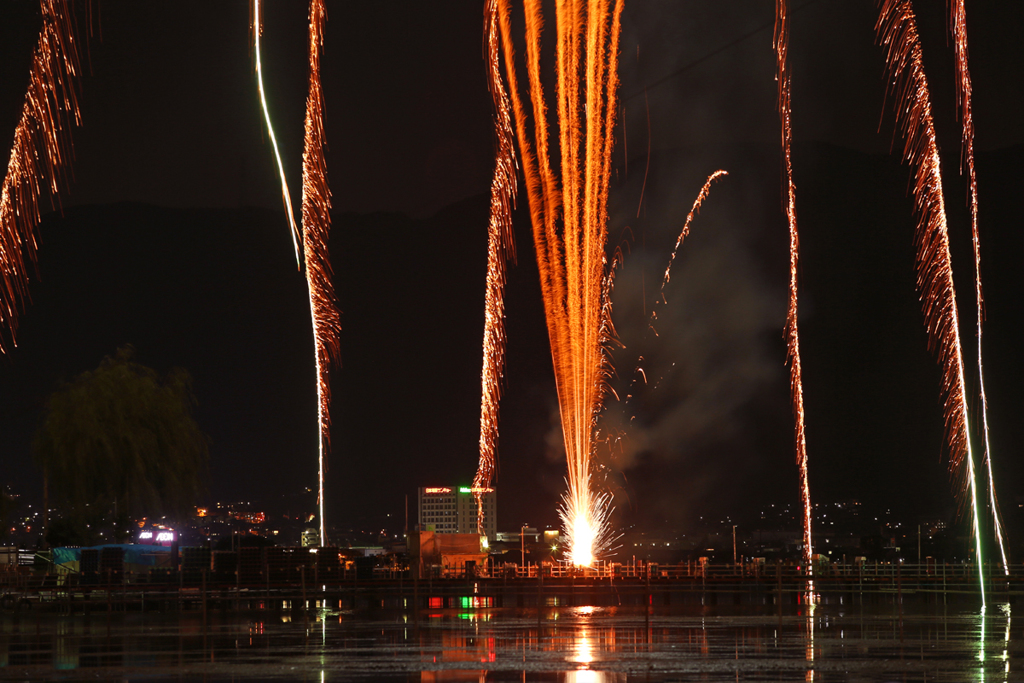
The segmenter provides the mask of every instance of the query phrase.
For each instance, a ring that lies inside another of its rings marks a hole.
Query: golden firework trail
[[[774,33],[774,44],[776,55],[778,90],[778,107],[781,124],[781,139],[785,177],[786,211],[789,230],[790,266],[789,299],[786,324],[787,357],[790,368],[790,379],[796,455],[803,512],[803,534],[804,560],[810,572],[813,552],[811,523],[812,511],[808,477],[806,439],[798,324],[798,284],[799,240],[795,204],[795,185],[793,179],[791,153],[792,132],[791,127],[791,77],[787,64],[789,30],[787,12],[787,0],[776,0],[776,19]]]
[[[19,313],[29,299],[28,284],[28,264],[37,262],[37,245],[35,230],[40,220],[39,197],[45,186],[53,200],[57,198],[60,184],[71,154],[70,126],[81,123],[74,81],[79,75],[79,62],[74,20],[68,0],[40,0],[42,24],[33,56],[26,96],[15,132],[7,169],[0,192],[0,326],[10,334],[10,344],[15,347]],[[7,353],[6,339],[0,332],[0,353]]]
[[[975,271],[977,359],[981,412],[982,431],[984,442],[984,456],[987,472],[990,504],[993,516],[996,539],[998,543],[1005,574],[1009,576],[1009,566],[1005,550],[1005,542],[993,479],[987,413],[987,399],[985,389],[982,356],[983,301],[980,271],[980,240],[978,226],[978,209],[977,186],[973,149],[974,131],[972,108],[972,86],[968,63],[966,16],[964,0],[954,0],[950,6],[950,28],[954,41],[957,98],[962,124],[962,161],[967,167],[970,191],[971,229]]]
[[[493,98],[496,139],[496,159],[491,188],[490,215],[488,227],[488,254],[481,382],[481,404],[478,470],[472,483],[477,505],[478,534],[484,535],[483,492],[493,486],[498,436],[498,414],[505,357],[504,292],[507,262],[515,258],[515,247],[511,213],[513,199],[517,189],[515,147],[509,99],[501,79],[497,0],[488,0],[485,7],[486,56],[489,88]]]
[[[671,254],[668,265],[666,268],[661,287],[661,296],[658,301],[664,300],[664,291],[670,280],[670,271],[678,251],[682,244],[686,236],[688,236],[693,219],[698,214],[703,203],[709,194],[712,184],[719,179],[728,175],[728,172],[720,169],[711,174],[707,179],[694,202],[690,211],[687,216],[682,229]]]
[[[300,264],[299,248],[298,244],[300,237],[298,228],[295,223],[291,199],[276,138],[270,117],[265,94],[262,73],[261,44],[262,24],[261,0],[253,0],[252,24],[251,26],[253,38],[258,89],[261,105],[278,168],[282,189],[282,195],[295,251],[296,263]]]
[[[327,180],[324,153],[325,141],[322,117],[323,105],[320,75],[320,57],[326,13],[323,0],[310,0],[309,21],[309,88],[306,106],[302,196],[302,237],[314,341],[317,378],[319,441],[319,487],[318,494],[321,547],[327,544],[324,510],[324,474],[326,466],[325,453],[330,447],[330,367],[339,357],[340,316],[334,293],[329,248],[331,194]]]
[[[943,375],[944,413],[947,438],[950,450],[950,470],[957,499],[963,510],[965,494],[969,494],[978,568],[983,566],[975,466],[970,442],[964,371],[954,284],[953,280],[939,158],[929,92],[914,13],[909,0],[882,0],[876,30],[879,42],[886,48],[887,64],[897,102],[897,120],[904,137],[903,158],[914,169],[912,191],[917,219],[915,240],[917,249],[917,281],[931,349],[937,353]],[[980,588],[983,608],[985,604],[984,582],[979,569]]]
[[[684,240],[689,234],[693,220],[700,211],[703,203],[709,195],[712,184],[719,179],[728,175],[727,171],[719,169],[708,177],[694,201],[671,253],[662,281],[658,298],[654,301],[648,324],[649,329],[658,337],[654,324],[658,317],[658,306],[667,302],[665,291],[670,280],[671,270],[678,252]],[[638,358],[638,364],[634,372],[642,377],[644,384],[647,384],[647,376],[641,365],[643,357]],[[633,394],[629,394],[626,399],[627,403]],[[631,387],[637,381],[635,377],[631,383]]]
[[[615,338],[609,315],[606,247],[608,190],[618,85],[617,69],[623,0],[558,0],[555,4],[556,32],[556,79],[554,116],[557,121],[557,140],[549,140],[548,111],[541,75],[541,37],[544,20],[540,0],[524,0],[526,45],[525,58],[531,112],[527,112],[519,90],[511,31],[510,0],[496,0],[505,66],[528,197],[569,472],[562,514],[572,562],[588,566],[610,541],[608,522],[610,497],[592,490],[591,457],[594,448],[595,422],[603,399],[610,370],[606,347]],[[557,144],[560,174],[552,166],[552,146]],[[532,113],[532,131],[527,121]]]

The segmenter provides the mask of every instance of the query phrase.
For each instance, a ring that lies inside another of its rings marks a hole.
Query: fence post
[[[201,570],[202,598],[202,612],[204,631],[205,631],[207,619],[207,571],[205,567]]]

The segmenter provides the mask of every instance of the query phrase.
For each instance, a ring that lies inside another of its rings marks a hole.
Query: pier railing
[[[755,562],[731,564],[711,564],[697,560],[672,564],[643,562],[619,563],[600,562],[591,567],[575,567],[566,563],[517,565],[511,563],[500,565],[491,572],[492,578],[506,576],[521,579],[534,579],[540,576],[555,578],[650,580],[690,580],[699,579],[718,582],[782,579],[786,581],[798,580],[861,579],[872,582],[904,580],[941,581],[944,576],[949,581],[959,581],[979,576],[977,566],[970,563],[947,563],[937,562],[915,563],[865,561],[842,563],[820,563],[810,567],[803,563],[785,562]],[[1024,564],[1010,567],[1010,572],[1005,572],[1001,563],[986,563],[983,574],[989,579],[1017,580],[1024,579]],[[450,568],[443,573],[453,578],[466,575]],[[478,569],[477,575],[483,575]]]
[[[158,569],[145,572],[115,571],[109,568],[91,573],[21,569],[0,571],[0,611],[43,606],[68,611],[79,609],[162,609],[214,604],[242,609],[290,609],[299,604],[310,609],[366,606],[477,607],[534,604],[551,606],[600,603],[607,596],[640,604],[669,604],[680,595],[723,596],[727,594],[752,596],[779,604],[800,593],[880,595],[963,595],[978,594],[978,566],[964,563],[919,563],[879,562],[819,563],[813,567],[791,562],[754,562],[738,564],[713,564],[699,560],[674,564],[637,563],[599,563],[585,569],[563,564],[434,567],[438,572],[416,577],[407,569],[363,566],[342,567],[323,572],[320,567],[301,564],[286,571],[266,565],[218,572],[206,567],[183,570]],[[1024,565],[1013,565],[1007,574],[999,564],[986,564],[982,569],[985,586],[994,597],[1024,595]]]

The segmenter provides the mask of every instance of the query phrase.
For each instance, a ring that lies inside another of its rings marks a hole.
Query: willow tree
[[[0,489],[0,539],[5,539],[11,530],[8,521],[19,506],[17,499],[9,494],[5,487]]]
[[[94,524],[111,513],[122,522],[132,519],[165,515],[177,518],[189,513],[201,492],[208,461],[208,444],[192,414],[196,402],[188,372],[176,368],[163,375],[134,361],[134,349],[127,347],[104,359],[96,370],[88,371],[60,387],[48,398],[46,414],[33,444],[36,463],[42,468],[49,498],[75,521]],[[117,525],[126,531],[126,523]]]

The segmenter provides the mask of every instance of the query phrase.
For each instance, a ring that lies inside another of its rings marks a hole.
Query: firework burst
[[[950,4],[950,28],[954,41],[957,98],[962,124],[962,161],[968,171],[972,238],[975,272],[977,358],[979,388],[981,403],[981,422],[984,445],[984,461],[986,466],[989,492],[989,501],[993,516],[996,539],[998,544],[1005,574],[1010,574],[1005,548],[1005,543],[993,479],[987,413],[988,404],[985,389],[982,353],[983,301],[980,268],[980,240],[978,226],[978,208],[977,185],[973,151],[974,131],[972,105],[972,86],[968,63],[966,16],[964,0],[956,0]]]
[[[504,292],[507,262],[515,258],[515,247],[511,213],[513,198],[516,192],[516,161],[509,99],[501,79],[500,66],[498,9],[496,0],[488,0],[485,9],[485,43],[489,88],[493,98],[496,139],[496,159],[491,188],[490,215],[488,227],[488,257],[485,302],[485,322],[483,342],[483,363],[481,375],[481,406],[478,468],[473,484],[477,506],[478,534],[484,535],[483,491],[492,486],[496,466],[498,431],[498,414],[505,357]]]
[[[811,502],[808,477],[806,439],[798,324],[798,285],[799,239],[797,225],[791,155],[792,132],[791,127],[791,77],[787,64],[789,32],[787,10],[787,0],[776,0],[776,18],[774,36],[774,44],[776,55],[778,90],[777,104],[781,123],[781,140],[785,178],[786,212],[789,231],[790,263],[789,299],[785,332],[787,347],[787,358],[790,368],[790,378],[796,457],[799,474],[799,483],[803,508],[803,533],[804,561],[810,569],[813,551],[811,527]]]
[[[339,357],[340,314],[335,299],[329,250],[329,241],[331,196],[326,174],[326,165],[323,153],[325,143],[322,119],[323,106],[320,73],[320,57],[326,13],[323,0],[310,0],[309,33],[309,57],[310,71],[305,123],[305,141],[303,158],[302,223],[303,247],[314,340],[317,383],[319,439],[319,493],[320,545],[326,545],[326,529],[324,511],[324,475],[326,464],[326,452],[330,445],[330,367]]]
[[[42,24],[32,61],[27,92],[15,133],[6,173],[0,193],[0,325],[10,336],[10,344],[15,347],[19,313],[28,301],[28,263],[35,263],[37,256],[37,241],[35,231],[40,219],[39,197],[44,188],[48,189],[52,200],[56,200],[71,153],[70,124],[79,125],[80,119],[75,84],[80,70],[74,18],[68,0],[40,0]],[[0,333],[0,353],[7,353],[6,339]]]
[[[568,466],[567,485],[562,512],[572,560],[578,564],[589,564],[608,540],[609,498],[592,487],[591,457],[594,449],[595,424],[607,386],[609,370],[608,348],[614,338],[610,315],[608,267],[606,253],[608,188],[618,87],[617,73],[622,0],[565,1],[556,3],[556,104],[558,172],[554,171],[546,102],[540,69],[543,16],[540,0],[524,0],[526,45],[525,56],[530,114],[520,95],[512,40],[509,0],[497,0],[497,10],[505,66],[528,197]]]
[[[983,562],[980,534],[975,466],[970,440],[963,361],[938,151],[929,92],[914,14],[909,0],[882,0],[876,28],[879,42],[885,47],[887,62],[895,95],[898,125],[904,137],[903,158],[913,169],[912,193],[917,221],[915,239],[917,250],[917,281],[931,349],[937,353],[942,375],[946,435],[950,451],[949,466],[955,493],[962,511],[969,503],[979,568]],[[983,580],[981,586],[982,604],[986,603]]]

